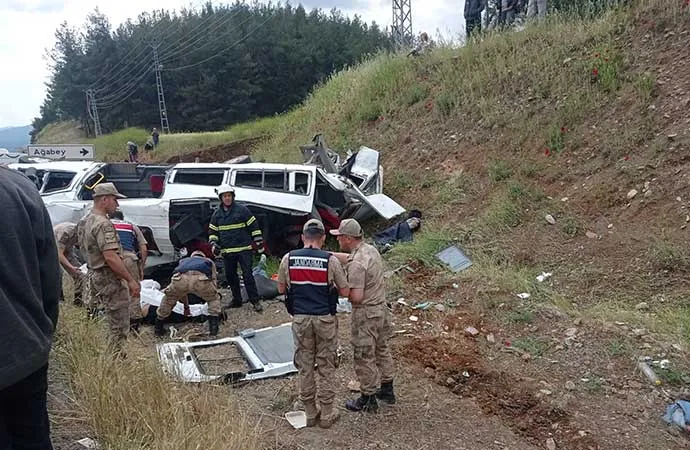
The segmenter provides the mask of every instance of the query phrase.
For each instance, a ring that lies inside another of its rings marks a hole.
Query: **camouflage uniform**
[[[91,274],[90,280],[91,302],[104,306],[112,342],[118,348],[127,335],[129,327],[129,315],[130,297],[128,287],[125,281],[118,278],[106,263],[103,252],[110,250],[116,250],[119,256],[123,254],[118,235],[112,223],[106,217],[92,213],[85,217],[78,228],[80,247],[87,260],[87,265]]]
[[[54,234],[59,254],[65,252],[68,262],[76,267],[80,267],[81,263],[77,259],[75,253],[75,248],[78,244],[77,228],[76,224],[68,222],[57,224],[53,229]],[[74,291],[74,303],[78,304],[82,302],[82,296],[84,276],[80,274],[76,276],[70,272],[69,274],[73,281]],[[64,300],[64,294],[61,293],[61,299]],[[65,272],[64,267],[62,272]]]
[[[212,277],[210,280],[207,275],[198,271],[190,271],[182,273],[175,273],[172,277],[171,282],[168,287],[164,290],[165,297],[157,311],[157,315],[159,319],[166,319],[171,313],[177,302],[190,293],[198,296],[206,302],[208,307],[208,315],[211,317],[216,317],[220,315],[221,309],[220,295],[217,289],[217,273],[215,264],[212,264]]]
[[[293,316],[292,329],[295,348],[294,361],[295,366],[298,370],[299,398],[305,406],[308,420],[314,420],[318,414],[315,402],[317,395],[317,386],[315,378],[315,371],[320,376],[318,394],[318,399],[321,409],[321,420],[327,422],[333,417],[334,411],[332,406],[335,395],[335,389],[336,381],[335,377],[338,341],[338,323],[336,315],[315,315],[297,314]],[[346,276],[342,266],[335,256],[331,255],[328,261],[328,280],[330,286],[334,284],[339,288],[346,288],[348,285]],[[290,283],[288,253],[282,258],[278,273],[278,282],[289,287]]]
[[[348,263],[346,267],[350,289],[364,288],[364,297],[361,304],[353,305],[352,316],[351,320],[354,369],[360,383],[360,388],[363,395],[371,396],[375,394],[379,384],[392,382],[394,373],[393,362],[390,350],[389,341],[392,335],[391,320],[391,314],[385,303],[385,288],[382,259],[376,248],[363,242],[348,255]]]

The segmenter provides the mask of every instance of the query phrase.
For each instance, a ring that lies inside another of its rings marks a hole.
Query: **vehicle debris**
[[[307,419],[305,411],[291,411],[285,413],[285,418],[290,424],[293,428],[298,429],[305,428],[307,425]]]
[[[472,263],[466,255],[456,246],[450,246],[435,255],[436,258],[448,266],[453,272],[457,273],[470,267]]]
[[[248,337],[237,336],[198,342],[165,343],[157,345],[157,350],[164,372],[180,381],[197,383],[201,382],[220,381],[226,383],[232,383],[276,377],[298,372],[293,363],[294,349],[291,326],[290,322],[274,327],[268,327],[256,330],[252,336]],[[232,345],[236,346],[243,358],[246,365],[246,370],[235,370],[224,373],[209,374],[204,370],[197,357],[196,350],[220,345]]]

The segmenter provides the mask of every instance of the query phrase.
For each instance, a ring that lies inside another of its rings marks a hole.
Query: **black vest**
[[[310,248],[305,248],[291,251],[288,257],[288,263],[290,286],[287,305],[289,314],[320,315],[336,314],[337,296],[337,291],[330,289],[328,281],[328,261],[331,254],[322,250]]]

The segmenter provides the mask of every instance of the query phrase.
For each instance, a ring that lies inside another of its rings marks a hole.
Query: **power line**
[[[227,25],[242,11],[240,9],[228,17],[220,18],[215,24],[211,25],[207,29],[197,33],[197,36],[187,40],[187,42],[177,46],[172,52],[166,54],[164,48],[161,52],[161,60],[164,62],[168,62],[175,57],[183,53],[188,49],[199,43],[210,34],[215,32]],[[205,42],[200,48],[207,46],[209,42]]]
[[[197,66],[205,63],[219,56],[225,52],[235,47],[243,42],[266,23],[274,17],[270,16],[263,21],[253,29],[249,31],[246,35],[231,45],[224,48],[215,54],[202,60],[195,63],[178,67],[170,68],[165,68],[161,70],[168,71],[178,71],[183,70]]]
[[[142,67],[132,80],[131,79],[128,83],[121,87],[114,93],[109,94],[101,97],[99,102],[97,104],[110,102],[110,101],[119,97],[130,90],[132,88],[137,86],[139,81],[151,70],[151,64],[149,60],[146,65]]]

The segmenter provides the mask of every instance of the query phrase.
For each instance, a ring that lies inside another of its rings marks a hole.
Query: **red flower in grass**
[[[599,73],[597,68],[595,68],[597,67],[593,68],[591,73],[593,77],[597,77]]]
[[[628,161],[629,159],[629,155],[625,155],[624,158],[625,161]],[[689,1],[690,1],[690,0],[687,0]]]
[[[550,157],[550,150],[547,146],[547,148],[545,148],[544,153],[544,155],[548,157],[549,155]]]
[[[570,131],[569,128],[565,127],[561,127],[560,132],[562,133],[560,134],[568,133]]]

